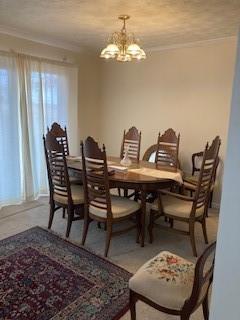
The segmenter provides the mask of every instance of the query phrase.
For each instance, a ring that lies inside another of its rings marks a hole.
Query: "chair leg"
[[[109,249],[111,239],[112,233],[112,224],[111,222],[107,222],[107,227],[106,238],[105,249],[104,256],[107,257]]]
[[[137,230],[137,234],[136,241],[138,243],[140,242],[141,228],[141,215],[139,211],[136,215]]]
[[[133,291],[130,290],[130,306],[129,304],[130,308],[131,320],[136,320],[136,301]]]
[[[65,218],[65,208],[63,208],[62,211],[62,218]]]
[[[127,198],[128,196],[128,189],[124,189],[124,197]]]
[[[190,315],[186,314],[181,314],[180,317],[181,320],[189,320],[190,319]]]
[[[55,206],[54,202],[50,202],[50,213],[49,218],[48,229],[51,229],[52,224],[55,211]]]
[[[99,222],[97,223],[98,229],[101,229],[101,222]]]
[[[213,190],[210,194],[210,198],[209,207],[212,208],[213,196]]]
[[[173,228],[174,226],[174,220],[173,219],[169,219],[170,227]]]
[[[203,310],[204,320],[208,320],[209,318],[209,311],[208,298],[208,294],[207,294],[204,299],[202,305]]]
[[[134,201],[137,202],[139,198],[139,194],[138,191],[135,191],[134,196]]]
[[[154,219],[154,211],[151,210],[150,212],[149,223],[148,229],[149,235],[149,243],[152,243],[153,241],[153,235]]]
[[[67,212],[68,215],[67,220],[68,218],[67,223],[66,237],[68,238],[70,233],[71,228],[74,214],[74,210],[73,209],[69,209],[68,207]]]
[[[197,253],[195,239],[195,222],[190,222],[189,227],[190,234],[190,238],[193,254],[196,258],[197,257]]]
[[[208,244],[208,239],[206,225],[206,219],[204,218],[202,222],[202,227],[205,243],[206,244]]]
[[[84,221],[83,232],[82,241],[82,245],[84,245],[86,240],[86,237],[87,235],[90,222],[90,220],[87,214],[85,212]],[[99,221],[100,226],[101,228],[101,225]]]
[[[118,188],[118,195],[121,196],[121,190],[122,189]]]

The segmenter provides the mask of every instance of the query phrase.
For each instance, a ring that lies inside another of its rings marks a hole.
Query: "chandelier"
[[[127,15],[122,15],[118,18],[123,21],[123,26],[120,32],[114,32],[109,39],[107,47],[103,49],[100,55],[101,58],[110,59],[115,59],[121,62],[126,62],[134,60],[141,60],[146,58],[146,55],[144,51],[137,42],[133,33],[127,33],[126,26],[126,21],[131,17]]]

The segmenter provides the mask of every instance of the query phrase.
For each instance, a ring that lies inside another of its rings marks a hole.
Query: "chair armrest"
[[[172,196],[181,200],[190,201],[194,201],[194,198],[192,197],[186,196],[179,194],[170,192],[166,190],[159,190],[159,194],[162,195],[160,194]]]

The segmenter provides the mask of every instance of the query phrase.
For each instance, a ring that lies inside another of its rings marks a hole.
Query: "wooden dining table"
[[[159,189],[165,189],[171,187],[175,181],[171,179],[149,176],[145,174],[139,173],[135,169],[147,168],[152,169],[156,169],[156,165],[157,164],[146,161],[132,162],[132,164],[126,171],[122,172],[116,170],[112,172],[109,176],[109,180],[110,188],[116,188],[131,189],[135,190],[140,193],[141,205],[141,229],[140,242],[142,247],[144,246],[145,238],[145,232],[146,210],[146,201],[148,193],[156,191]],[[67,165],[69,169],[79,172],[83,171],[82,170],[82,163],[80,157],[74,159],[74,157],[68,157],[67,161]],[[108,157],[108,163],[109,167],[116,165],[120,165],[120,157]],[[158,167],[157,169],[162,171],[173,172],[177,169],[168,168]],[[182,171],[177,170],[180,176]]]

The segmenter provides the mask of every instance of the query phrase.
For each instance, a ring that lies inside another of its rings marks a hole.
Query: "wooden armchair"
[[[167,227],[154,223],[158,218],[162,216],[166,218],[170,223],[171,230],[177,231],[182,234],[190,236],[190,239],[194,256],[197,256],[197,253],[195,241],[195,223],[197,222],[201,223],[206,244],[208,243],[206,227],[206,213],[208,206],[209,196],[211,188],[212,179],[214,174],[220,145],[220,141],[219,137],[216,137],[209,148],[207,143],[203,156],[203,160],[195,193],[193,197],[184,196],[179,194],[170,192],[163,190],[159,191],[159,195],[157,201],[152,206],[150,213],[150,221],[148,229],[151,243],[153,240],[153,227],[156,226],[163,228]],[[185,231],[177,229],[173,229],[174,225],[174,221],[181,221],[187,223],[190,231]]]
[[[165,167],[178,168],[178,158],[179,148],[180,138],[180,134],[176,135],[175,131],[171,128],[167,130],[166,130],[162,136],[159,132],[159,136],[158,134],[157,148],[155,158],[156,167],[158,168]]]
[[[49,185],[50,195],[50,213],[48,227],[50,229],[52,225],[54,214],[58,209],[62,208],[67,210],[68,219],[67,226],[66,237],[68,237],[71,229],[72,221],[78,220],[83,218],[84,200],[84,196],[83,187],[79,185],[71,185],[70,183],[64,148],[62,143],[55,138],[49,131],[46,136],[46,138],[43,136],[45,154],[47,169]],[[77,210],[78,214],[75,214]]]
[[[85,142],[81,142],[81,146],[83,169],[83,181],[86,201],[85,205],[84,222],[84,227],[82,243],[84,245],[88,231],[89,223],[92,221],[103,222],[106,226],[106,242],[104,255],[107,256],[109,249],[111,237],[118,235],[133,229],[133,228],[137,228],[137,242],[141,231],[140,219],[141,207],[139,203],[129,199],[122,197],[110,195],[109,180],[108,174],[106,153],[104,144],[102,151],[92,137],[88,137]],[[113,225],[123,221],[128,220],[135,215],[136,218],[132,225],[125,229],[118,231],[113,231]]]
[[[153,144],[155,145],[151,145],[145,152],[142,159],[143,161],[154,162],[155,162],[156,155],[157,149],[157,144]]]
[[[192,175],[190,176],[185,176],[184,179],[183,190],[191,191],[190,192],[191,197],[196,190],[196,187],[200,170],[201,165],[198,165],[201,163],[203,156],[203,152],[200,152],[192,154]],[[211,188],[210,196],[209,201],[209,207],[212,208],[213,195],[215,184],[217,172],[217,169],[220,161],[219,156],[217,159],[215,171]]]
[[[192,313],[202,305],[204,320],[208,320],[209,316],[208,297],[209,289],[212,283],[214,267],[214,260],[216,245],[216,241],[207,248],[197,261],[196,265],[174,254],[165,251],[156,256],[141,267],[133,277],[129,280],[130,296],[130,302],[131,320],[136,320],[136,302],[139,300],[164,313],[179,316],[181,320],[189,320]]]

